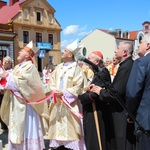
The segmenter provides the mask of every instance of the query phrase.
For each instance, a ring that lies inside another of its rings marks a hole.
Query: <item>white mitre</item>
[[[78,52],[82,47],[83,49],[83,45],[78,46],[78,39],[76,39],[76,40],[67,46],[66,48],[75,55],[77,54],[75,53],[79,53]]]
[[[38,47],[33,47],[33,41],[31,41],[24,47],[24,51],[25,49],[32,57],[36,54],[39,49]]]

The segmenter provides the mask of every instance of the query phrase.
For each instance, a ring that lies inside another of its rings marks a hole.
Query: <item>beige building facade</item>
[[[44,67],[48,64],[57,64],[61,62],[60,39],[61,27],[59,23],[55,17],[55,9],[45,0],[25,0],[21,1],[17,0],[10,0],[9,2],[9,6],[4,6],[0,8],[0,12],[7,11],[5,10],[12,12],[12,16],[8,14],[9,18],[7,18],[9,22],[13,23],[13,31],[16,35],[14,39],[13,48],[14,52],[13,56],[15,66],[17,63],[17,59],[16,59],[21,48],[22,48],[32,40],[35,46],[40,48],[39,52],[36,56],[36,60],[38,65],[38,70],[41,72]],[[2,22],[7,24],[7,20],[5,22],[5,18],[2,20],[0,18],[0,22],[4,21]],[[0,41],[0,43],[4,43],[4,41]]]
[[[8,55],[9,56],[14,60],[14,49],[13,47],[14,43],[14,39],[16,35],[17,34],[13,33],[13,27],[12,23],[8,22],[8,24],[1,24],[0,22],[0,60],[1,60],[6,56]]]
[[[97,50],[98,50],[102,52],[104,61],[107,59],[105,58],[110,58],[112,59],[114,55],[114,51],[115,51],[119,43],[119,42],[123,41],[127,41],[132,43],[133,45],[133,57],[135,60],[138,56],[137,55],[138,46],[140,42],[140,41],[144,35],[144,32],[142,31],[122,31],[121,29],[117,29],[113,31],[106,30],[102,29],[95,29],[90,33],[80,40],[80,43],[84,45],[84,47],[81,51],[81,54],[85,56],[86,58],[92,51]]]
[[[83,44],[86,49],[87,52],[85,56],[87,57],[89,54],[90,53],[95,50],[98,50],[102,52],[104,59],[106,59],[108,57],[112,58],[112,57],[114,53],[114,51],[116,47],[116,41],[115,37],[102,31],[98,29],[96,29],[94,30],[85,37],[79,41],[81,42],[79,43]],[[84,56],[84,49],[82,49],[82,53]]]
[[[142,23],[143,32],[146,34],[150,34],[150,21],[146,21]]]

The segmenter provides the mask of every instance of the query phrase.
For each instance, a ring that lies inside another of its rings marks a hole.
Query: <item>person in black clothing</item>
[[[142,133],[137,136],[136,150],[150,150],[150,34],[146,34],[142,39],[139,44],[138,49],[138,51],[137,51],[140,58],[136,59],[133,65],[130,75],[127,85],[126,98],[126,106],[130,112],[135,118],[137,122],[134,122],[135,121],[129,114],[127,121],[135,124],[135,132],[137,133],[137,129],[138,131],[139,134],[139,126]],[[137,123],[138,121],[139,125]]]
[[[126,98],[125,100],[126,94],[126,86],[130,73],[133,64],[132,53],[133,51],[131,42],[120,42],[116,50],[115,51],[115,56],[120,62],[118,70],[116,75],[112,83],[108,88],[104,88],[96,85],[92,85],[92,87],[91,91],[92,91],[99,95],[99,100],[103,100],[104,102],[108,102],[111,104],[111,108],[113,119],[114,130],[115,134],[115,138],[117,149],[118,150],[134,150],[135,148],[136,139],[134,134],[134,124],[131,124],[127,123],[127,117],[126,115],[127,113],[117,100],[124,104],[126,103]]]
[[[6,125],[1,119],[0,117],[1,128],[1,132],[5,132],[3,131],[7,130],[7,126]],[[0,107],[2,102],[3,96],[3,90],[0,90]]]
[[[99,145],[95,122],[93,110],[92,103],[95,103],[96,109],[98,116],[99,125],[100,129],[100,132],[102,147],[103,150],[106,150],[106,139],[107,137],[105,131],[106,123],[105,119],[107,118],[108,119],[107,122],[109,125],[109,119],[107,113],[107,104],[102,101],[98,101],[99,97],[98,95],[94,93],[89,91],[91,89],[89,89],[83,94],[78,96],[78,98],[81,102],[83,107],[83,116],[84,114],[83,121],[83,125],[85,142],[87,150],[100,150]],[[105,87],[104,83],[100,80],[102,79],[108,86],[111,82],[111,80],[110,75],[106,67],[104,66],[103,61],[103,56],[101,52],[99,51],[94,51],[88,55],[88,60],[97,65],[101,71],[97,71],[93,70],[94,72],[94,76],[92,81],[91,84],[95,84],[102,87]],[[89,67],[92,69],[92,66]]]

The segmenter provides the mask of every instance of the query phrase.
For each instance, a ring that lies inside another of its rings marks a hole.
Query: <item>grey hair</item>
[[[123,42],[124,46],[123,44],[123,49],[126,50],[127,50],[128,54],[128,55],[132,55],[133,51],[133,44],[130,42],[127,41]]]
[[[13,59],[12,61],[11,57],[7,56],[2,59],[4,59],[11,63],[13,63]]]
[[[108,57],[107,57],[105,61],[107,61],[108,59],[108,61],[112,62],[112,59]]]

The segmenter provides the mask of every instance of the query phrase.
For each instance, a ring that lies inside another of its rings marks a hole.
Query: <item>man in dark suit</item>
[[[99,145],[98,138],[95,121],[94,115],[94,111],[96,111],[98,115],[98,122],[100,130],[101,141],[102,149],[105,150],[106,150],[106,135],[105,131],[106,129],[105,123],[105,119],[109,117],[105,116],[107,115],[107,106],[104,102],[100,101],[98,101],[99,97],[98,95],[92,92],[88,91],[83,94],[78,96],[78,98],[81,102],[83,106],[83,112],[84,116],[83,121],[84,137],[87,150],[98,150],[100,149]],[[103,61],[103,56],[101,52],[99,51],[93,51],[93,52],[89,54],[88,59],[90,61],[96,65],[98,66],[101,71],[100,73],[98,70],[93,70],[90,65],[90,67],[94,72],[94,77],[92,81],[92,83],[100,86],[105,87],[104,83],[101,80],[102,78],[106,85],[109,85],[111,81],[110,75],[106,67],[104,66]],[[96,110],[93,109],[93,102],[96,107]]]
[[[127,107],[132,114],[136,117],[136,119],[142,127],[146,130],[149,135],[150,133],[150,34],[146,34],[142,39],[139,45],[138,54],[141,57],[136,60],[135,60],[127,85],[127,91],[126,95]],[[143,134],[142,135],[137,142],[137,149],[140,150],[150,150],[150,140],[147,135]],[[131,122],[131,119],[128,119],[129,122]],[[137,128],[137,126],[135,123],[135,127]]]
[[[105,102],[109,102],[110,106],[111,106],[111,110],[113,118],[113,122],[114,128],[115,138],[117,150],[132,150],[136,147],[134,147],[135,142],[135,138],[133,134],[130,135],[126,134],[129,133],[133,133],[132,127],[133,129],[133,124],[131,125],[127,124],[126,112],[123,107],[122,107],[118,101],[119,100],[120,101],[121,99],[121,103],[125,104],[126,103],[125,99],[126,89],[126,85],[129,77],[133,62],[132,55],[132,53],[133,51],[131,42],[120,42],[116,50],[115,51],[115,56],[120,62],[118,70],[116,75],[111,85],[107,88],[100,87],[95,85],[92,85],[91,91],[92,91],[98,94],[99,96],[99,100],[103,100]],[[132,131],[128,132],[129,128]]]

